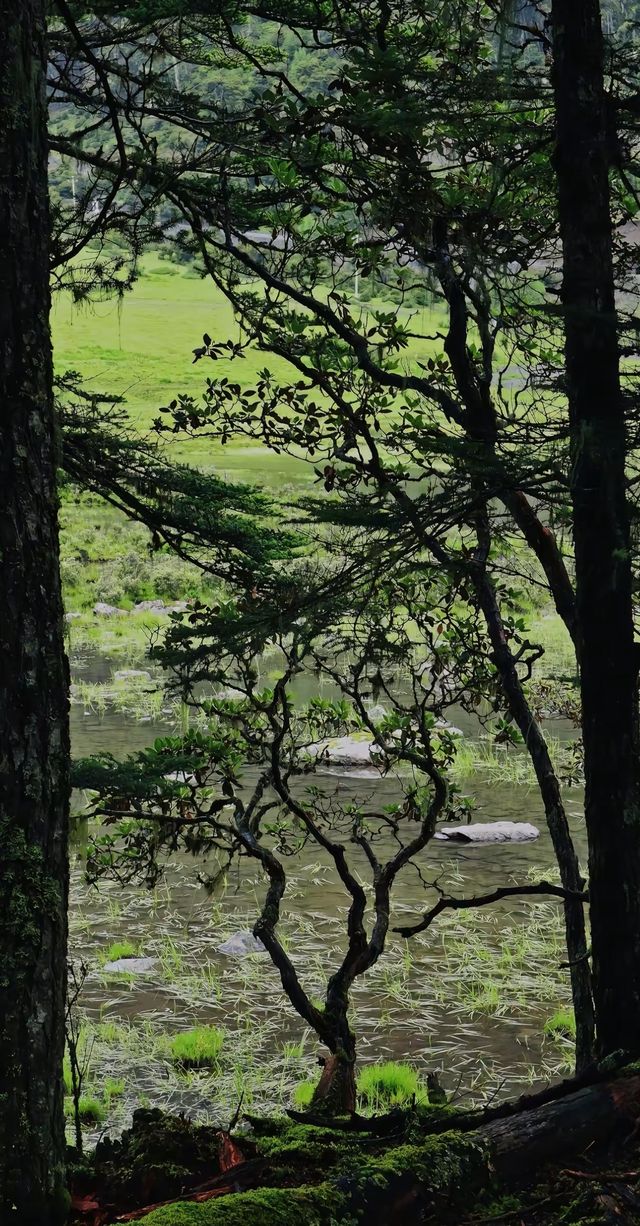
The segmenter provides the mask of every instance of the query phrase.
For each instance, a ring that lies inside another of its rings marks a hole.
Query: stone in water
[[[261,940],[255,937],[253,933],[247,931],[235,933],[217,948],[217,952],[230,956],[244,956],[267,952],[265,947]]]
[[[104,965],[103,970],[109,973],[118,973],[143,974],[150,973],[156,965],[157,959],[150,957],[124,957],[115,960]]]
[[[499,821],[490,823],[477,823],[468,825],[448,826],[435,834],[435,839],[445,841],[465,843],[486,843],[523,842],[535,840],[539,837],[539,830],[533,824],[521,822]]]

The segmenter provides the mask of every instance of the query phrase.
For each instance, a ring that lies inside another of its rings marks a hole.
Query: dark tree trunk
[[[322,1074],[313,1096],[311,1110],[317,1114],[325,1114],[329,1117],[349,1114],[355,1111],[356,1100],[355,1061],[333,1054],[325,1059]]]
[[[0,623],[0,1222],[49,1226],[65,1217],[63,1096],[61,1068],[63,1055],[66,948],[68,785],[68,704],[58,557],[52,364],[49,328],[48,235],[44,0],[0,0],[0,596],[2,603]]]
[[[597,0],[554,0],[552,7],[557,148],[555,160],[563,250],[566,376],[571,438],[571,476],[575,553],[578,654],[580,660],[586,787],[586,821],[588,830],[594,991],[598,1048],[601,1055],[620,1049],[634,1054],[640,1052],[640,825],[634,749],[637,674],[632,615],[630,538],[625,491],[625,422],[620,380],[613,268],[600,7]]]

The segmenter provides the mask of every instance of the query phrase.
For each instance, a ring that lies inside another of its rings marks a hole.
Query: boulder
[[[123,957],[107,963],[102,968],[105,973],[149,974],[157,964],[157,959],[150,957]]]
[[[167,607],[162,599],[153,599],[151,600],[146,600],[136,603],[133,608],[134,612],[152,611],[155,612],[167,612]]]
[[[363,739],[347,736],[334,738],[309,746],[309,752],[332,766],[345,767],[357,766],[358,767],[374,765],[377,748],[369,738]]]
[[[93,610],[94,614],[108,617],[115,616],[121,616],[126,615],[128,611],[125,609],[110,605],[104,602],[98,602],[94,605]]]
[[[252,932],[248,931],[240,932],[234,934],[217,947],[217,952],[229,956],[243,957],[248,955],[266,953],[266,948],[260,939],[256,938]]]
[[[127,669],[116,671],[113,675],[113,680],[116,682],[131,680],[143,680],[149,682],[153,681],[151,675],[147,670]]]
[[[81,612],[75,611],[65,613],[64,618],[65,622],[70,622],[79,618],[82,616]]]
[[[467,825],[450,825],[437,832],[434,836],[436,840],[469,844],[491,844],[512,842],[516,843],[532,841],[538,838],[540,833],[538,828],[529,823],[521,822],[498,821],[486,823],[475,823]]]

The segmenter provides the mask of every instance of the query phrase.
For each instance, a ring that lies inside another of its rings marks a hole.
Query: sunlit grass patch
[[[207,1027],[203,1026],[178,1034],[171,1040],[170,1051],[173,1062],[185,1069],[195,1069],[213,1066],[217,1063],[223,1044],[224,1037],[222,1031],[215,1027]]]
[[[545,1035],[555,1039],[562,1039],[575,1040],[576,1034],[576,1024],[575,1015],[573,1009],[565,1008],[561,1008],[545,1021],[543,1029]]]
[[[416,1070],[408,1064],[394,1061],[389,1061],[384,1063],[368,1065],[360,1070],[357,1080],[357,1092],[362,1105],[374,1111],[382,1110],[395,1106],[403,1106],[415,1100],[416,1103],[429,1104],[427,1087],[422,1083]]]

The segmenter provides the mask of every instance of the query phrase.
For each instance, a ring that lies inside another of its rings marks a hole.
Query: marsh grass
[[[361,1105],[374,1113],[390,1109],[395,1106],[405,1106],[414,1101],[419,1104],[427,1105],[429,1101],[428,1092],[418,1073],[410,1064],[394,1061],[388,1061],[384,1063],[367,1065],[360,1070],[357,1081],[357,1092]]]
[[[99,961],[102,966],[108,963],[117,961],[123,959],[136,957],[139,951],[139,945],[128,941],[121,941],[110,944],[108,948],[99,954]]]
[[[499,745],[490,737],[483,737],[477,740],[461,738],[456,742],[456,750],[454,762],[450,773],[452,781],[457,783],[470,780],[475,776],[498,783],[506,783],[514,785],[536,786],[536,778],[531,759],[525,748]],[[546,734],[545,738],[554,767],[558,770],[562,754],[562,742],[556,737]]]
[[[277,975],[268,958],[234,959],[217,954],[217,946],[235,931],[251,927],[252,897],[259,898],[260,879],[247,871],[239,897],[237,884],[220,899],[209,900],[194,882],[192,865],[178,865],[155,893],[103,885],[98,894],[83,887],[76,868],[73,879],[72,945],[96,970],[87,981],[83,1003],[87,1041],[93,1043],[88,1092],[104,1104],[105,1120],[92,1127],[114,1132],[126,1126],[135,1107],[147,1102],[224,1126],[242,1098],[243,1109],[259,1113],[280,1111],[291,1104],[296,1086],[317,1084],[319,1042],[286,1004]],[[429,931],[410,943],[392,936],[387,954],[355,990],[352,1010],[364,1085],[371,1065],[404,1064],[409,1053],[412,1072],[421,1084],[429,1071],[441,1071],[447,1089],[457,1088],[464,1101],[481,1101],[488,1095],[506,1096],[520,1085],[553,1077],[566,1069],[570,1044],[545,1040],[543,1027],[551,1012],[568,1003],[568,979],[558,968],[563,956],[561,915],[554,903],[536,903],[523,919],[505,909],[444,914]],[[310,994],[320,1003],[327,970],[342,955],[343,911],[333,905],[300,913],[297,903],[283,919],[288,945]],[[108,940],[110,948],[128,944],[157,959],[157,969],[150,976],[103,979],[99,966]],[[215,1065],[175,1061],[171,1045],[177,1033],[212,1029],[225,1040],[214,1040]],[[318,877],[317,891],[323,897],[330,880],[312,864],[307,870]],[[292,893],[304,898],[305,875],[292,872]],[[454,892],[464,890],[452,862],[446,872]],[[121,1094],[108,1093],[108,1078],[125,1086]]]
[[[197,1069],[215,1066],[218,1062],[224,1039],[223,1031],[211,1026],[207,1027],[201,1026],[176,1035],[170,1042],[170,1053],[174,1064],[184,1069]]]

